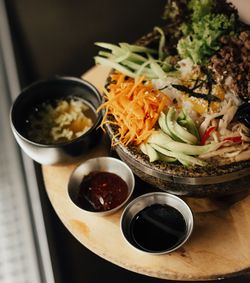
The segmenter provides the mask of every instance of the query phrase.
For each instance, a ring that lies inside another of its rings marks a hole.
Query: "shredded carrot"
[[[170,102],[170,99],[165,94],[158,90],[154,89],[152,83],[150,82],[145,83],[143,76],[138,79],[129,78],[120,73],[117,72],[111,75],[111,82],[104,91],[106,101],[101,105],[97,111],[104,109],[106,110],[100,126],[104,129],[104,124],[114,124],[118,126],[118,132],[116,136],[119,138],[119,142],[127,145],[130,143],[139,144],[147,140],[154,130],[155,125],[161,112],[165,109]],[[108,115],[113,114],[114,121],[110,121]]]

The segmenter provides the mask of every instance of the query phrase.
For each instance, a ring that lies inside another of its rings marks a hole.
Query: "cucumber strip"
[[[194,135],[194,137],[195,135],[197,139],[200,140],[200,135],[195,123],[185,110],[182,111],[185,117],[185,119],[187,123],[186,128],[187,126],[188,131]]]
[[[178,135],[185,143],[192,144],[197,144],[198,140],[193,134],[189,133],[185,127],[183,127],[180,125],[175,121],[173,121],[174,127],[175,134],[176,133],[178,133]]]
[[[109,58],[113,55],[112,54],[106,51],[100,51],[99,50],[98,55]]]
[[[138,73],[137,71],[140,70],[141,66],[141,65],[138,64],[128,60],[126,60],[121,63],[126,66],[135,71],[136,71],[136,74],[138,77]],[[142,74],[147,76],[149,78],[156,78],[155,74],[153,73],[151,69],[145,67],[142,73]]]
[[[163,80],[166,78],[166,74],[158,63],[153,58],[150,54],[148,54],[148,58],[150,62],[150,66],[157,76],[159,78]]]
[[[177,142],[174,141],[164,144],[164,148],[165,148],[172,151],[194,156],[197,156],[201,154],[210,152],[218,149],[222,144],[223,143],[216,143],[204,145],[193,145]]]
[[[171,133],[167,125],[166,121],[166,117],[165,113],[161,112],[160,115],[159,120],[158,118],[158,123],[160,127],[160,128],[163,132],[169,136],[171,136]]]
[[[152,143],[157,144],[163,147],[170,142],[174,141],[173,140],[170,136],[166,134],[162,131],[160,130],[156,130],[158,131],[155,131],[150,135],[148,139],[148,143]]]
[[[141,46],[128,44],[129,43],[119,43],[120,47],[122,48],[126,48],[132,52],[141,53],[146,53],[157,54],[157,50]]]
[[[150,66],[157,77],[163,80],[166,78],[166,74],[162,69],[159,64],[158,64],[154,61],[153,60],[150,62]]]
[[[131,69],[135,69],[133,70],[135,71],[140,68],[140,65],[136,64],[137,63],[131,62],[126,60],[122,62],[122,65],[121,64],[116,62],[112,59],[110,58],[106,58],[98,56],[97,56],[95,57],[94,57],[96,65],[97,64],[99,64],[104,65],[117,70],[123,73],[128,76],[132,77],[133,78],[137,78],[138,76],[137,74],[130,70]],[[145,70],[144,71],[143,75],[144,75],[149,79],[153,79],[157,77],[155,75],[149,68]],[[130,68],[130,69],[127,68],[123,65],[127,65],[126,66]]]
[[[181,159],[178,159],[178,160],[183,166],[187,167],[191,166],[190,162],[185,161]]]
[[[113,61],[109,59],[98,56],[95,56],[94,59],[96,64],[99,64],[104,65],[117,70],[124,74],[133,78],[136,78],[136,75],[127,68],[123,66],[120,65],[120,64]]]
[[[223,142],[204,145],[193,145],[187,144],[180,142],[175,141],[169,136],[162,131],[160,130],[159,130],[152,133],[148,140],[148,143],[152,144],[156,144],[167,150],[169,150],[173,152],[182,153],[188,155],[197,156],[202,154],[205,153],[216,150],[223,144]]]
[[[115,56],[121,56],[125,54],[129,51],[127,48],[122,48],[116,45],[108,43],[100,42],[96,42],[95,45],[106,49],[111,50],[112,54]],[[140,62],[144,62],[148,60],[144,57],[138,54],[130,52],[129,58],[132,60]]]
[[[178,116],[177,121],[179,122],[184,121],[185,123],[186,119],[186,116],[184,112],[185,111],[181,111]]]
[[[190,156],[180,153],[174,152],[167,150],[164,148],[156,144],[151,144],[152,147],[157,151],[167,156],[175,158],[179,160],[179,161],[181,160],[185,162],[190,163],[191,165],[195,165],[204,166],[208,164],[202,160],[199,160],[199,159],[192,156]]]
[[[152,162],[153,162],[159,159],[160,157],[158,153],[151,145],[145,143],[140,145],[140,149],[143,153],[149,157],[149,161]]]
[[[129,51],[128,50],[124,50],[119,47],[116,46],[111,44],[106,43],[108,44],[102,43],[104,44],[97,45],[101,47],[103,46],[103,48],[108,47],[105,49],[110,49],[112,53],[104,51],[100,51],[99,50],[98,55],[106,57],[111,59],[111,57],[114,61],[119,62],[126,59],[127,58],[131,55]],[[108,48],[109,47],[111,48]]]
[[[166,121],[166,115],[162,112],[161,111],[160,116],[158,120],[158,123],[162,131],[168,135],[171,136],[171,134],[167,126]]]
[[[150,63],[149,59],[148,61],[144,62],[141,66],[140,64],[140,68],[137,70],[136,75],[139,76],[142,74],[143,74],[145,68],[146,71],[146,68],[150,70],[151,72],[151,69],[147,68],[147,65],[151,64]]]
[[[183,140],[177,135],[179,134],[175,132],[175,129],[173,121],[175,120],[175,112],[173,108],[174,107],[170,107],[166,116],[166,120],[165,118],[167,128],[168,128],[170,135],[174,140],[181,142],[183,142]]]
[[[147,61],[147,58],[144,57],[140,55],[135,53],[131,53],[129,57],[129,59],[135,62],[139,62],[142,63]]]
[[[115,58],[114,61],[118,63],[119,63],[127,59],[131,54],[131,52],[129,51],[125,51],[123,55],[120,56]]]
[[[187,129],[178,124],[177,121],[178,117],[176,117],[177,113],[174,107],[170,107],[168,112],[166,122],[172,137],[175,139],[175,140],[184,142],[190,144],[196,144],[198,141],[197,137],[187,131]]]
[[[172,163],[177,161],[177,159],[172,157],[169,157],[165,155],[160,153],[161,152],[157,152],[157,153],[159,156],[159,160],[169,163]]]
[[[161,28],[157,27],[155,27],[154,30],[160,33],[159,47],[158,49],[159,59],[162,60],[164,59],[165,55],[163,49],[164,51],[165,41],[166,41],[165,38],[165,34]]]
[[[124,51],[123,49],[118,46],[114,44],[102,42],[95,42],[95,45],[99,47],[103,47],[102,48],[110,50],[113,53],[117,53],[121,54],[122,53],[123,55]]]

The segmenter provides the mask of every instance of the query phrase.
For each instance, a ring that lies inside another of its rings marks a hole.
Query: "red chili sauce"
[[[110,210],[118,206],[127,198],[128,194],[128,187],[125,181],[120,177],[114,173],[98,171],[94,171],[85,176],[84,177],[80,185],[79,193],[77,199],[77,205],[82,208],[86,209],[90,211],[105,211]]]

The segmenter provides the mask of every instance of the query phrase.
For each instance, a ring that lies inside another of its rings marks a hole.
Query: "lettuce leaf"
[[[179,54],[181,58],[191,58],[195,64],[206,64],[207,60],[220,48],[220,44],[219,40],[221,36],[225,34],[229,34],[234,32],[236,23],[235,14],[232,14],[229,16],[225,14],[216,14],[212,12],[215,7],[216,1],[210,0],[191,0],[188,6],[191,11],[192,9],[191,20],[188,22],[183,24],[181,28],[184,36],[178,41],[177,48]]]

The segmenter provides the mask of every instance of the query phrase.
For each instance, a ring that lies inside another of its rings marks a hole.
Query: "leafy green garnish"
[[[220,44],[219,40],[222,35],[232,33],[234,32],[236,23],[235,14],[232,14],[229,16],[225,14],[217,14],[212,12],[217,1],[209,0],[191,0],[188,5],[188,7],[192,12],[191,16],[191,20],[186,23],[182,24],[181,28],[184,35],[179,41],[177,47],[178,52],[182,59],[188,57],[192,59],[194,63],[204,65],[207,61],[207,59],[213,55],[220,48]]]
[[[188,4],[188,6],[189,10],[193,11],[192,16],[192,21],[194,22],[198,22],[205,16],[211,13],[215,5],[215,1],[213,0],[191,0]]]

